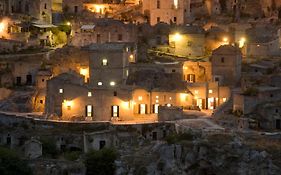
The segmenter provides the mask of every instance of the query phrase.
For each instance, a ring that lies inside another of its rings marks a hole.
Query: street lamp
[[[175,41],[177,41],[181,40],[182,37],[181,34],[177,33],[175,33],[173,37],[174,42]]]

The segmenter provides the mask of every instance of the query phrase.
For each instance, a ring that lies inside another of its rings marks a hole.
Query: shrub
[[[189,141],[193,139],[193,137],[192,133],[191,133],[187,132],[189,133],[174,134],[172,134],[166,137],[165,140],[166,140],[168,144],[173,144],[177,143],[181,141],[187,140]]]
[[[66,152],[64,155],[65,159],[69,160],[70,161],[74,161],[78,159],[81,153],[80,151],[74,151],[70,152]]]
[[[32,173],[31,169],[30,168],[24,160],[20,159],[19,155],[18,155],[13,151],[6,148],[0,147],[0,174],[3,175],[31,175]]]
[[[97,151],[93,150],[86,154],[85,160],[85,164],[87,169],[87,175],[113,175],[115,172],[115,167],[116,169],[114,162],[117,158],[117,153],[115,150],[106,148],[102,148],[104,149]]]
[[[53,139],[43,138],[44,139],[40,139],[40,140],[42,144],[42,148],[43,156],[54,158],[56,158],[59,153],[56,147],[56,144],[54,140]]]

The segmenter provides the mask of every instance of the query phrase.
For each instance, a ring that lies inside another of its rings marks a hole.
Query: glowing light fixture
[[[113,81],[111,81],[110,84],[110,86],[115,86],[117,84]]]
[[[181,34],[177,33],[176,32],[173,36],[173,41],[180,41],[182,37]]]

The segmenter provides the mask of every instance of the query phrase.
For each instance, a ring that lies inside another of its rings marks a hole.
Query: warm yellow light
[[[2,21],[0,24],[0,32],[3,32],[5,29],[5,25]]]
[[[224,42],[228,42],[228,38],[226,37],[224,37],[223,40]]]
[[[84,76],[85,79],[84,80],[86,83],[88,81],[89,75],[89,69],[87,68],[80,68],[80,74]]]
[[[88,69],[84,68],[81,68],[80,70],[80,74],[84,76],[88,75]]]
[[[142,99],[142,96],[139,96],[138,99],[140,101],[142,101],[143,97]]]
[[[70,22],[66,22],[66,25],[71,26],[71,23]]]
[[[243,36],[239,41],[239,46],[241,49],[244,45],[246,41],[246,40]]]
[[[186,101],[187,95],[189,95],[185,93],[181,93],[180,96],[181,101]]]
[[[171,107],[171,104],[167,104],[167,107]]]
[[[122,102],[122,106],[127,109],[130,108],[130,103],[128,102]]]
[[[178,7],[178,0],[174,0],[174,6],[176,10]]]
[[[177,33],[176,32],[173,36],[173,41],[177,41],[181,40],[182,37],[181,34]]]
[[[70,109],[73,105],[73,102],[69,100],[64,100],[64,105],[68,108]]]

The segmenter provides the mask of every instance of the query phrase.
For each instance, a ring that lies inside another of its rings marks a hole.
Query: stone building
[[[262,58],[270,56],[276,56],[280,55],[280,43],[278,35],[278,32],[276,28],[270,25],[260,25],[262,26],[258,26],[247,29],[246,33],[247,37],[246,48],[246,54],[247,56],[258,57]]]
[[[132,43],[108,43],[106,44],[93,44],[88,47],[88,49],[91,55],[89,60],[90,70],[90,83],[92,87],[106,88],[118,86],[123,84],[129,74],[129,67],[128,67],[130,63],[136,63],[136,46]]]
[[[201,57],[205,55],[205,30],[202,28],[198,26],[183,26],[175,28],[170,34],[169,37],[169,46],[173,49],[172,53],[178,56],[182,56],[192,58]]]
[[[212,66],[212,73],[214,80],[214,81],[218,81],[220,85],[232,86],[236,86],[240,81],[241,77],[241,73],[242,55],[240,49],[237,47],[229,45],[224,45],[222,46],[221,46],[217,49],[213,51],[211,58],[210,58]]]
[[[41,142],[37,140],[32,138],[32,139],[27,141],[24,145],[24,153],[26,158],[31,159],[35,159],[40,157],[41,155],[42,157],[42,144]]]
[[[212,66],[210,62],[204,61],[185,61],[183,65],[183,80],[189,82],[193,83],[196,82],[208,82],[212,81]]]
[[[184,24],[186,15],[187,16],[189,16],[189,0],[143,0],[142,3],[142,13],[146,16],[148,16],[149,21],[151,25],[154,25],[158,23],[162,22],[170,24],[172,23],[177,24]]]
[[[145,115],[147,120],[153,121],[157,120],[158,107],[162,105],[173,106],[184,106],[191,105],[192,95],[184,91],[162,91],[158,89],[149,90],[149,91],[142,88],[118,87],[112,89],[96,88],[93,89],[88,87],[83,81],[83,77],[73,72],[74,73],[65,73],[53,78],[48,81],[47,90],[46,109],[45,111],[48,116],[54,114],[58,116],[62,116],[62,119],[69,120],[75,119],[101,121],[119,120],[126,121],[143,120]]]
[[[111,19],[99,19],[94,22],[81,25],[79,25],[75,28],[73,32],[73,36],[69,44],[78,47],[86,46],[95,43],[117,42],[123,43],[124,42],[135,42],[137,37],[136,36],[136,26],[132,24],[124,24],[123,22]]]
[[[30,16],[41,21],[43,21],[47,23],[52,23],[52,1],[50,0],[5,0],[3,4],[3,1],[0,7],[0,13],[2,10],[2,14],[6,15],[19,14],[29,15]]]

